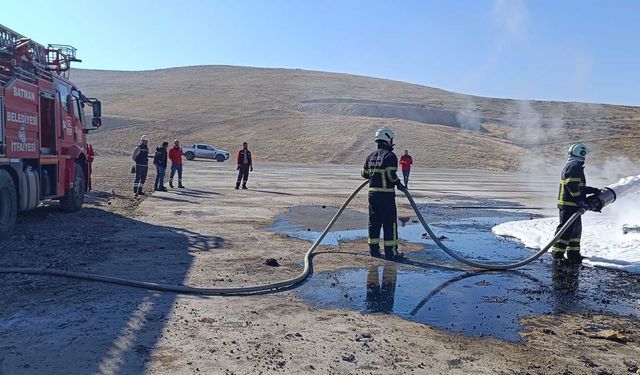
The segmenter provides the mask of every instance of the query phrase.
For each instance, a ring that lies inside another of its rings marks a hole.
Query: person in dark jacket
[[[143,135],[140,140],[140,144],[134,150],[132,157],[135,163],[134,195],[144,195],[143,186],[146,180],[148,169],[148,138],[146,135]]]
[[[252,157],[251,153],[248,149],[248,145],[246,141],[243,144],[243,149],[238,152],[237,157],[237,170],[239,171],[235,187],[235,189],[239,189],[242,180],[242,189],[247,189],[246,185],[250,171],[253,171],[252,161]]]
[[[556,234],[571,217],[574,214],[585,207],[585,201],[588,194],[595,194],[599,192],[599,189],[587,186],[584,171],[584,166],[585,158],[589,151],[586,145],[578,143],[571,146],[569,150],[569,158],[562,172],[559,189],[557,204],[560,222],[556,230]],[[553,257],[557,260],[563,260],[566,252],[567,258],[571,263],[580,263],[582,259],[580,252],[580,245],[582,229],[581,218],[578,218],[567,230],[554,245],[552,248]]]
[[[375,140],[377,144],[377,150],[373,152],[367,157],[361,174],[363,178],[369,179],[369,192],[368,196],[369,206],[369,236],[368,241],[370,254],[375,257],[380,256],[380,235],[381,227],[384,232],[384,242],[385,258],[390,259],[401,258],[402,254],[397,252],[398,239],[397,230],[397,213],[395,199],[395,187],[402,191],[405,189],[397,175],[398,160],[393,151],[393,142],[395,135],[391,129],[385,127],[377,130],[375,136]]]
[[[168,157],[167,152],[168,144],[170,144],[166,141],[162,143],[161,147],[157,147],[153,162],[156,167],[156,177],[154,186],[154,190],[159,191],[168,191],[164,185],[164,178],[166,170]]]

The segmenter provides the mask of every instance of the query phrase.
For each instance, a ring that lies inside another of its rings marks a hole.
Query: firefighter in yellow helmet
[[[382,228],[384,235],[384,242],[385,258],[390,259],[402,258],[402,254],[397,252],[398,239],[397,230],[397,213],[395,199],[395,187],[402,191],[405,189],[397,175],[398,160],[393,151],[395,133],[390,129],[386,127],[377,130],[375,134],[375,141],[377,145],[377,150],[371,153],[367,158],[361,173],[362,177],[369,180],[369,192],[368,196],[369,208],[369,222],[368,226],[369,234],[368,242],[370,254],[375,257],[380,256],[380,233]]]
[[[557,228],[556,233],[570,218],[574,214],[584,207],[587,194],[595,194],[599,193],[599,189],[587,186],[584,171],[585,156],[590,152],[586,145],[579,143],[571,146],[568,153],[569,155],[568,160],[562,172],[559,189],[557,205],[559,210],[559,216],[560,222]],[[569,262],[578,264],[581,263],[582,257],[580,253],[580,245],[582,229],[581,218],[578,218],[565,232],[552,248],[553,258],[558,261],[564,260],[565,251]]]

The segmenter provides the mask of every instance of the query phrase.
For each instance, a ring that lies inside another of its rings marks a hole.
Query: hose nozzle
[[[591,211],[600,212],[606,206],[614,202],[617,197],[615,191],[610,188],[605,187],[598,193],[591,196],[586,199],[586,208]]]

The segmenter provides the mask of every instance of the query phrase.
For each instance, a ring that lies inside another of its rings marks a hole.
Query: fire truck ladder
[[[76,49],[71,46],[50,44],[46,47],[0,24],[0,85],[4,85],[14,77],[20,79],[33,83],[38,79],[52,80],[52,72],[65,77],[68,77],[71,62],[82,62],[76,56]]]

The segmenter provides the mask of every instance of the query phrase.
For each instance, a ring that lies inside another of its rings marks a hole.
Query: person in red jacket
[[[178,140],[174,140],[174,146],[170,149],[169,154],[169,158],[172,162],[169,183],[170,188],[174,187],[173,183],[173,179],[176,172],[178,173],[178,188],[185,188],[182,183],[182,172],[183,170],[182,165],[182,161],[183,151],[179,144]]]
[[[243,149],[238,152],[237,157],[237,169],[239,172],[235,187],[235,189],[239,189],[241,181],[243,180],[242,189],[247,189],[246,185],[249,175],[249,171],[253,171],[252,162],[252,158],[251,153],[248,149],[248,145],[246,141],[243,144]]]
[[[402,168],[402,171],[404,179],[404,183],[405,187],[408,187],[408,184],[411,166],[413,163],[412,157],[408,154],[408,150],[405,150],[404,155],[402,155],[399,162]]]

